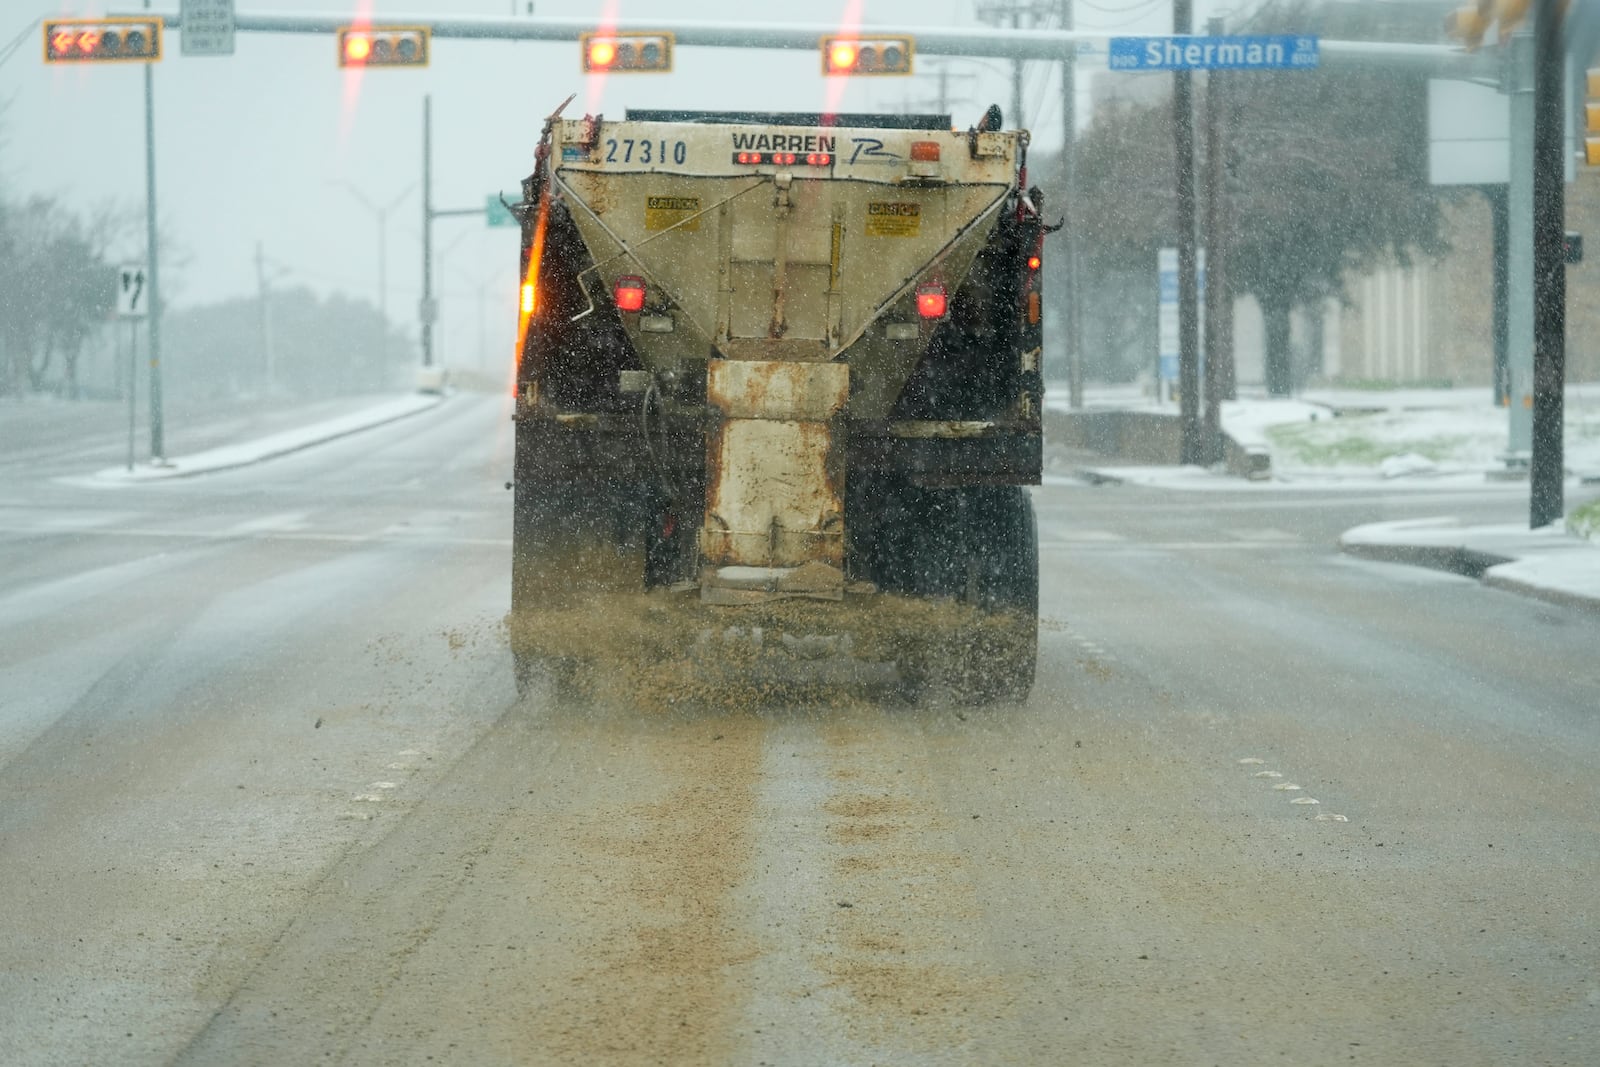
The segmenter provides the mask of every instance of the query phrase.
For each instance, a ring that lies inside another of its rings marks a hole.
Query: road
[[[1333,1064],[1589,1064],[1600,1060],[1600,620],[1442,575],[1341,558],[1334,539],[1354,523],[1435,514],[1515,521],[1525,505],[1505,489],[1442,496],[1254,491],[1191,494],[1059,484],[1037,490],[1044,574],[1040,685],[1026,707],[977,711],[844,700],[829,706],[704,711],[565,706],[540,689],[517,701],[506,643],[510,430],[500,399],[463,396],[400,422],[260,466],[155,486],[91,490],[52,480],[94,457],[13,464],[0,474],[0,1046],[11,1064]]]

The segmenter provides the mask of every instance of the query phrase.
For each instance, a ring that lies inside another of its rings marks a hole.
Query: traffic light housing
[[[422,67],[429,64],[431,30],[425,27],[387,26],[345,26],[337,31],[338,61],[341,68]]]
[[[1600,68],[1587,70],[1586,79],[1586,97],[1585,112],[1586,120],[1585,159],[1589,166],[1600,166]]]
[[[161,59],[162,20],[158,17],[44,20],[44,63],[113,62],[155,62]]]
[[[580,35],[581,63],[583,72],[587,74],[652,72],[659,73],[671,72],[673,65],[673,51],[675,38],[672,33],[607,33],[593,32]]]
[[[914,38],[907,36],[877,37],[841,35],[824,37],[821,42],[822,73],[826,76],[886,75],[902,76],[911,74],[914,51]]]

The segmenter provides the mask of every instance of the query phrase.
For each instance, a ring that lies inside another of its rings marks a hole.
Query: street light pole
[[[342,181],[342,185],[375,217],[378,230],[378,304],[383,327],[380,343],[380,357],[383,364],[387,366],[388,352],[387,277],[386,231],[389,214],[416,188],[416,184],[409,185],[386,204],[380,207],[365,195],[359,188],[349,181]]]

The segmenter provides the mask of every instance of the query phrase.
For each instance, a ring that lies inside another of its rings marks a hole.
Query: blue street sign
[[[1110,71],[1236,70],[1291,70],[1314,69],[1319,65],[1319,45],[1317,36],[1301,35],[1115,37],[1110,39],[1107,63]]]

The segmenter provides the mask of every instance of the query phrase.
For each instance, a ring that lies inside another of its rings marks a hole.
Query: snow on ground
[[[186,456],[169,458],[164,464],[137,464],[130,470],[124,467],[107,468],[87,477],[60,479],[69,484],[93,487],[139,484],[225,470],[260,462],[354,433],[432,408],[445,398],[437,394],[414,394],[396,398],[357,412],[238,444],[222,446]]]
[[[1493,405],[1488,388],[1375,390],[1314,389],[1293,398],[1245,397],[1222,404],[1223,429],[1243,446],[1265,448],[1271,455],[1274,480],[1289,482],[1325,481],[1343,483],[1375,480],[1450,481],[1504,469],[1509,431],[1507,410]],[[1600,383],[1568,386],[1565,411],[1566,466],[1578,475],[1600,475]],[[1177,412],[1175,403],[1160,404],[1132,386],[1089,387],[1084,395],[1087,408]],[[1049,389],[1046,403],[1055,410],[1067,409],[1065,390]]]

